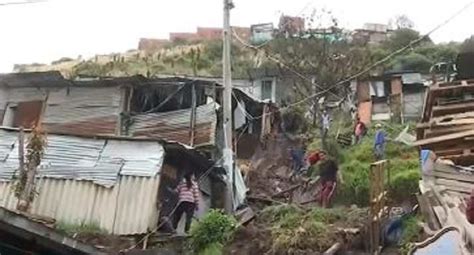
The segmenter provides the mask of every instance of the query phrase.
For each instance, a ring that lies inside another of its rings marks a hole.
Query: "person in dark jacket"
[[[338,167],[337,163],[332,159],[328,158],[324,156],[323,160],[320,164],[320,189],[317,200],[321,205],[321,207],[329,207],[332,198],[336,190],[338,178],[342,181]]]

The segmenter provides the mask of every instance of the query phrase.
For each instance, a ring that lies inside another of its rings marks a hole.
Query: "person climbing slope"
[[[194,179],[192,174],[188,173],[177,186],[176,190],[179,196],[178,205],[174,214],[173,222],[173,226],[176,230],[180,220],[183,214],[187,215],[186,216],[185,227],[185,234],[189,231],[191,223],[195,210],[198,210],[199,200],[199,190],[198,185]]]

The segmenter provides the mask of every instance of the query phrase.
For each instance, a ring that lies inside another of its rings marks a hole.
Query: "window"
[[[273,90],[273,82],[270,80],[263,80],[261,84],[261,99],[264,100],[268,99],[272,100]]]
[[[16,104],[8,104],[4,115],[3,122],[3,126],[18,127],[31,128],[37,125],[42,109],[42,105],[43,105],[42,101],[29,101],[25,102],[20,102]]]

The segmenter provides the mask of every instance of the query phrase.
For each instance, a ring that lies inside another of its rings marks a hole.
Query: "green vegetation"
[[[337,126],[337,118],[335,118],[334,127],[331,131],[327,139],[327,149],[330,156],[338,161],[340,169],[342,173],[344,183],[341,184],[336,195],[336,202],[348,205],[352,204],[356,204],[360,206],[367,206],[369,195],[369,174],[370,164],[374,162],[373,147],[373,138],[375,134],[375,129],[369,129],[367,134],[363,139],[361,143],[347,148],[342,148],[334,139],[336,131],[345,132],[352,130],[351,124],[343,123]],[[390,199],[394,202],[400,202],[405,200],[410,197],[418,191],[418,182],[420,178],[419,159],[417,149],[394,141],[388,141],[386,148],[386,158],[388,161],[388,169],[390,173],[389,194]],[[395,139],[398,135],[406,126],[400,125],[392,124],[383,126],[390,138]],[[321,149],[321,139],[317,136],[308,147],[310,149]],[[315,169],[311,174],[318,174]]]
[[[310,210],[304,210],[292,205],[279,205],[265,208],[258,217],[271,226],[271,233],[273,242],[272,249],[274,253],[279,254],[283,251],[286,254],[292,254],[296,251],[305,251],[320,252],[326,250],[335,242],[339,241],[340,236],[338,233],[338,227],[362,227],[356,224],[364,224],[368,213],[365,209],[335,208],[330,209],[320,208],[314,208]]]
[[[127,57],[121,56],[111,57],[110,61],[103,63],[96,59],[82,62],[76,65],[71,72],[71,77],[82,76],[127,76],[140,74],[145,76],[150,77],[160,74],[168,74],[202,76],[222,76],[222,41],[209,41],[207,42],[195,42],[191,43],[181,42],[174,42],[167,47],[167,51],[151,53],[140,52],[135,55],[129,53]],[[233,77],[247,77],[247,70],[253,66],[253,56],[250,51],[243,48],[237,45],[232,45],[233,60]]]
[[[107,231],[101,228],[100,229],[100,224],[96,222],[92,222],[88,223],[82,222],[78,224],[74,224],[63,222],[58,222],[56,225],[56,230],[67,235],[72,236],[77,234],[78,235],[82,235],[86,236],[91,235],[100,235],[107,234]]]
[[[198,222],[194,222],[191,228],[191,246],[196,253],[206,255],[221,254],[222,248],[227,242],[231,240],[236,229],[237,222],[233,217],[225,214],[219,210],[212,209]]]
[[[418,241],[420,235],[421,229],[421,228],[418,223],[419,223],[419,219],[415,216],[411,216],[403,220],[403,231],[401,243],[400,248],[401,253],[404,254],[408,254],[408,253],[412,246],[412,243]]]
[[[374,161],[373,150],[373,139],[375,130],[371,129],[363,140],[361,144],[356,145],[345,151],[340,166],[343,176],[344,181],[337,196],[339,201],[347,203],[354,203],[360,205],[367,205],[369,194],[369,174],[370,164]],[[418,191],[418,182],[420,178],[419,161],[418,153],[416,149],[393,141],[388,141],[386,148],[386,159],[388,159],[388,170],[390,173],[389,192],[389,197],[394,201],[402,201],[410,197]],[[394,139],[404,127],[391,125],[392,129],[385,128],[390,138]]]

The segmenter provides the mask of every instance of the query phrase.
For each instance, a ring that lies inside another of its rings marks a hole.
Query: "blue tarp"
[[[462,241],[461,243],[462,237],[458,230],[454,229],[449,230],[445,230],[441,232],[441,234],[436,235],[432,238],[426,241],[422,244],[415,248],[410,254],[413,255],[455,255],[462,254]]]

